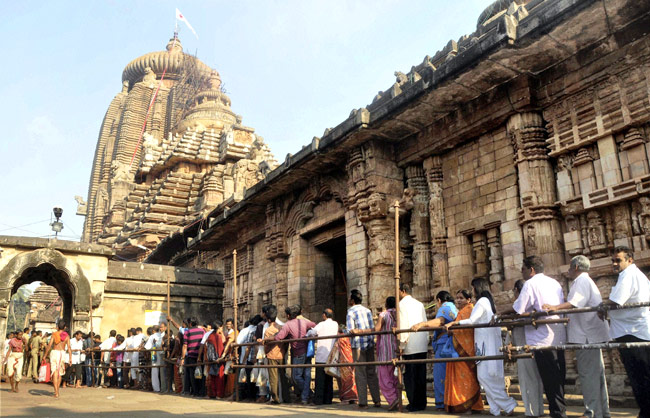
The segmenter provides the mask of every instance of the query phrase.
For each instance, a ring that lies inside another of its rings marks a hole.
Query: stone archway
[[[0,332],[5,335],[7,322],[7,309],[11,296],[22,285],[37,281],[41,281],[56,288],[64,302],[64,316],[70,324],[70,330],[89,330],[89,315],[91,304],[91,287],[90,282],[77,263],[69,259],[59,251],[47,247],[36,250],[18,255],[11,260],[0,272]],[[99,304],[96,296],[92,302],[93,307]]]

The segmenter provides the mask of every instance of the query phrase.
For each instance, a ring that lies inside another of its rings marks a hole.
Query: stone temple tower
[[[241,199],[245,190],[264,178],[277,164],[263,138],[255,134],[253,129],[242,125],[242,118],[230,110],[231,101],[222,89],[220,75],[195,57],[184,53],[179,38],[173,37],[167,45],[167,50],[146,54],[128,63],[122,74],[122,91],[116,95],[109,106],[100,129],[90,178],[87,203],[80,201],[78,214],[86,216],[82,241],[112,246],[121,258],[140,260],[165,237],[178,231],[220,204]],[[152,100],[160,84],[157,96]]]

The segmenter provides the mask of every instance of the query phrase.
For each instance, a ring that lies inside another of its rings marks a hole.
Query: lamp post
[[[56,221],[52,222],[50,225],[52,229],[55,233],[55,237],[58,236],[58,232],[61,232],[64,227],[62,222],[60,222],[61,215],[62,217],[63,209],[57,206],[53,208],[53,212],[56,219]]]

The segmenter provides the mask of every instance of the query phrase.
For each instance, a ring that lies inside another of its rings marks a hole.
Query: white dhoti
[[[23,361],[23,352],[10,352],[7,361],[7,373],[8,377],[14,376],[15,382],[20,382],[22,377]]]
[[[51,376],[54,376],[56,372],[59,376],[63,376],[65,373],[65,365],[64,354],[67,353],[63,350],[51,350],[49,356],[51,367]]]

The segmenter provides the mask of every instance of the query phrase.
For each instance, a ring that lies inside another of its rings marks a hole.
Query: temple
[[[246,190],[265,177],[277,164],[262,138],[254,133],[253,129],[242,125],[242,118],[230,109],[231,101],[222,88],[219,74],[196,58],[183,52],[180,40],[176,36],[167,43],[166,51],[149,53],[130,62],[122,73],[122,91],[111,101],[101,126],[90,179],[87,203],[78,197],[78,213],[86,216],[82,241],[111,246],[122,260],[140,260],[164,238],[200,218],[222,203],[227,205],[240,200]]]
[[[548,273],[565,285],[569,258],[580,253],[593,260],[591,273],[606,298],[616,278],[608,255],[617,244],[633,247],[637,265],[646,271],[650,263],[650,34],[650,3],[646,0],[498,0],[479,16],[475,32],[452,41],[405,72],[395,72],[396,80],[366,106],[352,110],[345,120],[312,140],[277,166],[264,143],[230,111],[230,101],[219,88],[219,76],[194,58],[182,53],[179,41],[172,40],[165,51],[139,57],[125,68],[123,91],[112,101],[101,129],[90,183],[84,240],[112,246],[118,256],[186,268],[206,268],[224,276],[223,317],[232,316],[237,305],[240,324],[269,302],[280,308],[299,303],[306,317],[317,318],[324,307],[332,307],[338,320],[344,319],[348,292],[359,288],[367,305],[376,313],[394,292],[395,230],[394,202],[399,202],[399,270],[402,282],[412,284],[415,297],[429,304],[438,291],[468,288],[473,277],[489,278],[499,306],[509,305],[524,256],[541,255]],[[611,396],[629,395],[621,363],[613,352],[605,352]],[[142,147],[137,144],[151,98],[167,59],[171,64],[146,127]],[[189,94],[178,84],[201,77],[183,77],[182,62],[206,79]],[[233,250],[237,250],[237,271],[233,271]],[[174,100],[177,90],[189,100]],[[569,354],[568,367],[576,374]]]

